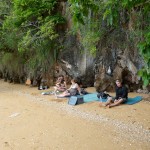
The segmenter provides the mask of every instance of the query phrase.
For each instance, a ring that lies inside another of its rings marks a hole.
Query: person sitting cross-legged
[[[105,102],[107,103],[101,103],[100,106],[106,106],[104,107],[108,106],[108,108],[109,108],[120,105],[121,104],[127,101],[128,97],[128,91],[127,87],[123,86],[120,80],[116,80],[116,97],[115,98],[111,97],[108,97],[107,101]]]
[[[62,75],[60,75],[57,80],[56,83],[55,87],[53,88],[55,89],[54,92],[55,94],[58,90],[58,92],[64,92],[67,88],[66,81],[65,83],[64,76]]]

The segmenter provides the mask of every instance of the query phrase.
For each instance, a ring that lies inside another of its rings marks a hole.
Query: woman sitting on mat
[[[79,85],[77,84],[77,80],[76,79],[72,79],[71,81],[71,85],[70,88],[63,92],[62,94],[56,96],[58,97],[62,98],[60,97],[74,96],[79,94],[82,95],[81,92]]]
[[[66,81],[65,83],[64,76],[62,75],[60,75],[57,80],[56,83],[55,87],[53,88],[55,89],[54,92],[58,92],[56,91],[60,92],[64,92],[67,88]]]

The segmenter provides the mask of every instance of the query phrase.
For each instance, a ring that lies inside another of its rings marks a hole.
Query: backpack
[[[98,98],[107,99],[109,96],[110,98],[110,95],[104,92],[99,92],[97,95]]]
[[[85,95],[88,94],[90,94],[83,88],[81,88],[81,94]]]

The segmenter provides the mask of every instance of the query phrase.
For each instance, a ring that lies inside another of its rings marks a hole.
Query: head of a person
[[[75,78],[74,77],[71,81],[72,85],[74,83],[77,83],[77,79]]]
[[[59,78],[64,79],[64,76],[62,75],[60,75]]]
[[[116,83],[117,87],[121,87],[122,85],[121,81],[118,79],[117,78]]]
[[[64,76],[63,75],[59,75],[58,77],[58,81],[60,81],[64,80]]]

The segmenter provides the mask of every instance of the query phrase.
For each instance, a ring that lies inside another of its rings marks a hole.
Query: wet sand
[[[0,150],[71,150],[110,150],[114,149],[119,150],[129,149],[132,150],[150,150],[150,103],[144,100],[136,104],[132,105],[123,105],[109,109],[107,108],[102,108],[98,106],[98,102],[93,102],[75,106],[71,106],[67,104],[67,99],[57,99],[52,95],[41,95],[42,90],[38,91],[36,87],[31,87],[23,85],[11,84],[4,82],[0,79]],[[140,94],[134,93],[129,93],[129,97],[133,97]],[[93,92],[96,90],[93,88],[86,89],[91,92]],[[143,97],[147,98],[149,95],[142,94]],[[53,90],[52,88],[46,91]],[[111,93],[112,96],[115,93]]]

